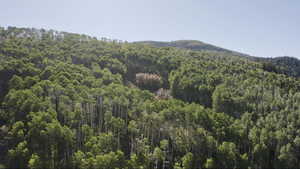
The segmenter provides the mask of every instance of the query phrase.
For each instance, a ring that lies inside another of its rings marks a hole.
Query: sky
[[[76,33],[87,34],[92,36],[131,41],[152,40],[158,41],[189,40],[198,40],[221,47],[248,54],[254,56],[269,57],[284,56],[292,56],[300,58],[300,0],[2,0],[0,8],[0,26],[5,27],[10,26],[51,29]]]

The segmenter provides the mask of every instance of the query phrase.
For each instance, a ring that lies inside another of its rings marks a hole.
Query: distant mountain
[[[234,51],[226,49],[209,44],[200,41],[194,40],[178,40],[174,41],[167,42],[159,41],[138,41],[133,43],[138,43],[142,44],[149,45],[156,47],[174,47],[184,49],[188,49],[196,51],[211,51],[228,53],[240,56],[248,56],[248,55]]]
[[[294,57],[288,56],[281,56],[279,57],[269,58],[253,57],[252,60],[265,63],[264,64],[264,68],[268,71],[273,71],[276,69],[277,69],[275,72],[284,74],[295,77],[300,77],[300,60]]]
[[[143,41],[133,42],[136,43],[143,44],[152,46],[157,47],[174,47],[182,49],[187,49],[197,51],[209,51],[218,52],[235,55],[236,56],[246,57],[250,60],[256,61],[258,62],[262,62],[266,71],[285,74],[291,76],[296,77],[300,77],[300,60],[296,58],[288,56],[284,56],[272,58],[260,57],[256,57],[223,48],[219,47],[199,41],[195,40],[178,40],[169,42],[155,41]]]

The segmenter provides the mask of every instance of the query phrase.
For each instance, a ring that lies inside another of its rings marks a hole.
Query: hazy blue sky
[[[300,57],[300,0],[2,0],[0,8],[0,26],[10,26],[42,28],[88,34],[94,36],[131,41],[148,40],[155,40],[166,41],[182,39],[193,39],[202,41],[226,48],[257,56],[278,56],[287,55]]]

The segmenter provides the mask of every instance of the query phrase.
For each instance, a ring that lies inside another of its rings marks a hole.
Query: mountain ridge
[[[223,52],[230,53],[236,55],[244,56],[248,56],[250,55],[246,54],[232,50],[227,49],[210,44],[202,41],[196,40],[183,40],[165,41],[161,41],[148,40],[144,41],[136,41],[132,43],[137,43],[141,44],[150,45],[156,47],[174,47],[182,49],[188,49],[196,51],[208,51]]]
[[[158,41],[148,40],[146,41],[137,41],[132,43],[134,43],[148,45],[155,47],[173,47],[181,49],[185,49],[195,51],[202,51],[219,52],[247,58],[247,59],[263,63],[267,71],[271,71],[284,74],[295,77],[300,77],[300,60],[296,57],[289,56],[267,57],[261,57],[253,56],[232,50],[220,47],[210,44],[197,40],[186,40],[164,41]]]

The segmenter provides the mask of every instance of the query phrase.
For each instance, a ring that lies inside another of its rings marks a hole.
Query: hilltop
[[[195,40],[178,40],[169,42],[155,41],[144,41],[132,42],[134,43],[148,45],[156,47],[175,47],[175,48],[191,50],[196,51],[206,51],[211,52],[220,53],[220,55],[224,55],[222,53],[248,58],[249,60],[253,60],[257,62],[260,62],[266,65],[270,71],[275,71],[278,73],[282,73],[291,76],[296,77],[300,77],[300,60],[294,57],[289,56],[275,57],[269,58],[271,57],[258,57],[252,56],[238,52],[223,48],[219,47],[199,41]]]
[[[230,54],[244,56],[248,56],[248,55],[237,52],[219,47],[209,44],[196,40],[178,40],[169,42],[155,41],[138,41],[133,43],[136,43],[150,45],[156,47],[174,47],[182,49],[187,49],[197,51],[209,51],[229,53]]]

